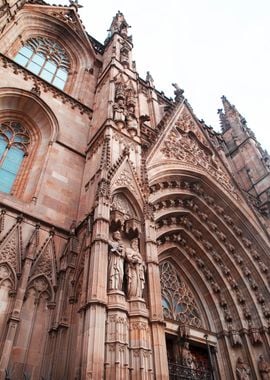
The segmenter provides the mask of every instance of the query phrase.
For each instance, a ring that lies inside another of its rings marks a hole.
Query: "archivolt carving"
[[[168,226],[178,225],[185,229],[185,224],[192,225],[188,231],[190,235],[192,233],[196,241],[197,239],[199,245],[201,241],[202,241],[208,253],[213,260],[216,267],[220,268],[224,276],[235,295],[238,302],[243,311],[244,317],[248,321],[247,315],[244,310],[246,306],[246,299],[239,288],[239,284],[234,278],[230,270],[225,264],[221,256],[213,247],[213,245],[205,240],[202,240],[201,235],[193,234],[193,227],[193,223],[186,217],[170,218],[175,219],[174,223],[170,220],[164,219],[159,222],[159,227],[162,226],[166,228],[166,232],[161,237],[158,241],[159,244],[169,241],[173,241],[183,247],[189,255],[195,262],[197,266],[211,286],[214,292],[220,299],[220,287],[213,280],[212,272],[206,267],[206,263],[204,261],[188,243],[180,233],[169,233]],[[248,271],[249,278],[248,279],[248,284],[251,284],[251,289],[256,292],[256,297],[260,306],[265,306],[265,300],[255,287],[256,283]],[[227,302],[226,306],[223,300],[220,304],[223,309],[224,315],[226,322],[231,322],[232,318],[231,314],[227,311]],[[264,310],[264,317],[269,318],[267,311]]]
[[[238,197],[233,186],[229,177],[224,170],[218,163],[211,153],[210,149],[204,147],[200,141],[196,137],[193,133],[184,133],[180,132],[174,127],[170,132],[163,144],[162,151],[166,158],[170,158],[178,160],[185,163],[193,165],[198,166],[204,169],[222,185],[232,195],[237,199]]]
[[[161,285],[162,293],[162,298],[164,317],[170,319],[178,321],[182,323],[197,327],[201,327],[202,323],[198,307],[197,306],[194,297],[189,289],[183,280],[179,278],[175,269],[172,264],[168,262],[163,262],[160,266]]]
[[[174,199],[174,201],[169,200],[165,200],[158,202],[154,205],[156,211],[163,208],[172,207],[179,207],[187,208],[199,216],[200,220],[203,220],[212,232],[225,247],[228,253],[235,261],[247,279],[252,291],[257,291],[258,285],[250,273],[248,277],[243,265],[244,261],[243,257],[237,251],[234,245],[229,241],[228,237],[223,232],[219,231],[217,224],[211,220],[211,215],[206,213],[202,210],[194,199],[190,199],[184,202],[180,199]],[[194,193],[204,200],[213,211],[218,214],[223,223],[225,223],[237,240],[242,240],[243,244],[242,249],[248,250],[255,261],[254,260],[254,265],[257,260],[258,269],[266,278],[266,279],[270,285],[270,274],[267,265],[264,264],[259,253],[255,248],[253,243],[245,236],[241,228],[238,227],[233,218],[226,214],[224,210],[213,197],[209,196],[200,183],[188,183],[188,187],[189,191]],[[175,188],[187,188],[187,182],[175,180],[156,184],[151,187],[151,191],[157,191],[158,189]],[[181,223],[187,230],[191,231],[193,227],[192,222],[186,217],[181,217]],[[269,319],[268,309],[265,311],[265,305],[256,293],[256,297],[261,306],[265,317]],[[209,251],[213,250],[213,246],[210,242],[203,239],[202,242],[205,248]],[[212,251],[212,256],[217,263],[221,263],[221,258],[216,252]],[[237,290],[237,285],[233,279],[229,278],[232,288]],[[173,220],[163,220],[162,223],[171,224]],[[176,224],[179,223],[176,219]]]

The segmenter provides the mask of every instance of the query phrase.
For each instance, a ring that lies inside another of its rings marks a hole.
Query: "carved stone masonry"
[[[213,156],[208,148],[204,147],[196,137],[192,136],[188,133],[184,133],[180,132],[174,127],[169,134],[164,142],[163,146],[161,150],[167,159],[168,158],[175,159],[193,166],[197,166],[205,170],[227,190],[232,195],[236,198],[238,197],[233,186],[229,177],[225,172],[223,168],[219,165],[217,161]]]

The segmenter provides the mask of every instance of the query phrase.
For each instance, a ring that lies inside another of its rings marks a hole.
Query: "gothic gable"
[[[126,188],[136,198],[142,209],[143,207],[144,201],[143,197],[142,188],[141,184],[132,163],[127,156],[123,161],[115,172],[111,179],[111,191],[113,192],[118,189],[122,188]]]
[[[237,195],[232,181],[227,171],[222,162],[216,154],[213,148],[201,129],[199,124],[188,108],[185,104],[180,104],[175,110],[168,122],[167,126],[150,153],[147,162],[149,168],[158,165],[165,167],[168,164],[180,166],[186,169],[190,169],[200,173],[209,175],[210,178],[214,180],[237,199]]]
[[[33,288],[36,290],[37,294],[47,293],[52,301],[54,294],[53,288],[55,289],[57,284],[57,280],[56,276],[57,272],[56,253],[55,254],[54,234],[52,230],[49,235],[39,250],[35,261],[32,267],[30,274],[30,279],[28,285],[28,289]]]
[[[10,229],[0,242],[0,263],[8,263],[15,273],[19,274],[21,271],[22,246],[22,238],[21,227],[22,217],[18,217],[16,222]]]

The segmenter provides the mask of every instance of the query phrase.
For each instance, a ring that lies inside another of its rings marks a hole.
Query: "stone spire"
[[[235,106],[231,104],[225,96],[221,96],[222,101],[224,110],[224,113],[222,109],[218,109],[218,112],[220,119],[222,131],[223,133],[227,131],[228,129],[232,128],[236,130],[239,129],[246,129],[246,121],[244,117],[239,113]]]
[[[115,33],[119,33],[122,37],[126,39],[130,39],[130,37],[128,37],[128,28],[130,27],[126,21],[124,15],[119,10],[116,15],[114,17],[110,27],[108,31],[108,36],[105,42],[105,43],[108,42]]]

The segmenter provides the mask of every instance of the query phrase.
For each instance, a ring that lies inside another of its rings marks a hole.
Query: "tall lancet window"
[[[37,75],[56,86],[60,89],[64,89],[68,76],[70,65],[69,59],[65,50],[56,42],[50,39],[42,37],[30,38],[17,54],[14,60],[18,63]]]
[[[0,123],[0,191],[7,193],[11,193],[14,182],[21,166],[22,162],[24,158],[27,154],[27,150],[30,142],[30,138],[28,133],[26,129],[22,125],[22,124],[16,121],[8,121]]]

